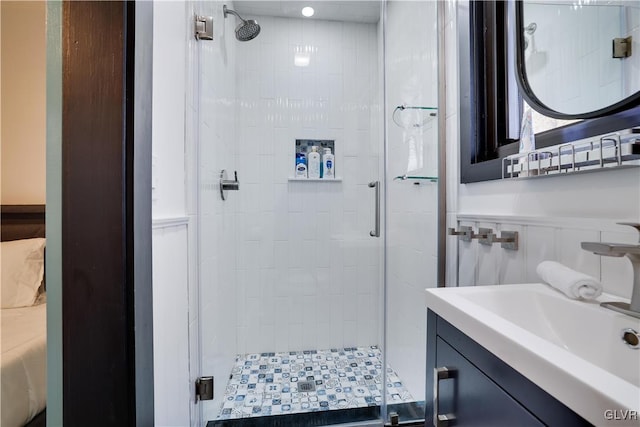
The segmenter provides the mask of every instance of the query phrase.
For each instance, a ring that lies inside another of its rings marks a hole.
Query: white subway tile
[[[225,305],[210,301],[223,296],[233,302],[219,312],[230,316],[235,325],[230,330],[235,342],[226,346],[240,353],[248,351],[274,351],[362,344],[369,345],[378,337],[377,311],[365,307],[378,305],[380,248],[367,234],[373,226],[373,192],[365,186],[369,180],[379,179],[380,141],[373,129],[371,102],[377,102],[376,27],[363,24],[345,26],[336,22],[260,17],[264,33],[252,43],[236,44],[232,25],[223,19],[225,36],[218,35],[219,44],[204,46],[218,56],[202,55],[200,87],[202,112],[200,165],[206,168],[206,189],[200,205],[213,215],[202,225],[208,240],[202,244],[201,254],[208,261],[202,263],[203,282],[209,280],[220,288],[202,292],[208,304]],[[294,172],[295,138],[336,139],[336,172],[345,179],[342,183],[288,182]],[[228,201],[220,201],[216,188],[219,171],[226,168],[230,177],[238,170],[241,191],[228,193]],[[312,50],[310,67],[304,68],[293,66],[295,48],[309,46]]]

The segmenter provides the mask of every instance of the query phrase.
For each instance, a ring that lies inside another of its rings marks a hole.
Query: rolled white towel
[[[590,276],[571,269],[559,263],[551,261],[543,261],[538,265],[536,270],[540,278],[549,285],[559,290],[572,299],[596,299],[602,292],[602,284],[596,279]]]

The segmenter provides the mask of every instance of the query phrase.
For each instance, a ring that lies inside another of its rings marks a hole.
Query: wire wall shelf
[[[422,128],[437,117],[437,107],[412,106],[404,105],[400,105],[395,108],[392,115],[392,118],[395,124],[400,127],[406,129],[417,129]]]
[[[594,138],[540,149],[525,153],[514,154],[503,159],[502,174],[502,179],[520,179],[616,168],[640,166],[640,128],[634,128]]]

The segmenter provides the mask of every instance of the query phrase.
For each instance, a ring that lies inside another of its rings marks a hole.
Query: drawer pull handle
[[[433,423],[434,427],[448,427],[456,419],[455,415],[451,413],[443,415],[439,414],[439,388],[440,380],[449,379],[454,379],[456,371],[455,369],[444,367],[436,367],[434,370],[434,382],[433,405]]]

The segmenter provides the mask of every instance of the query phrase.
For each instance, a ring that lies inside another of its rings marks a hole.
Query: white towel
[[[596,279],[590,276],[571,269],[559,263],[551,261],[543,261],[537,267],[537,273],[542,280],[551,286],[559,290],[572,299],[596,299],[602,292],[602,284]]]

